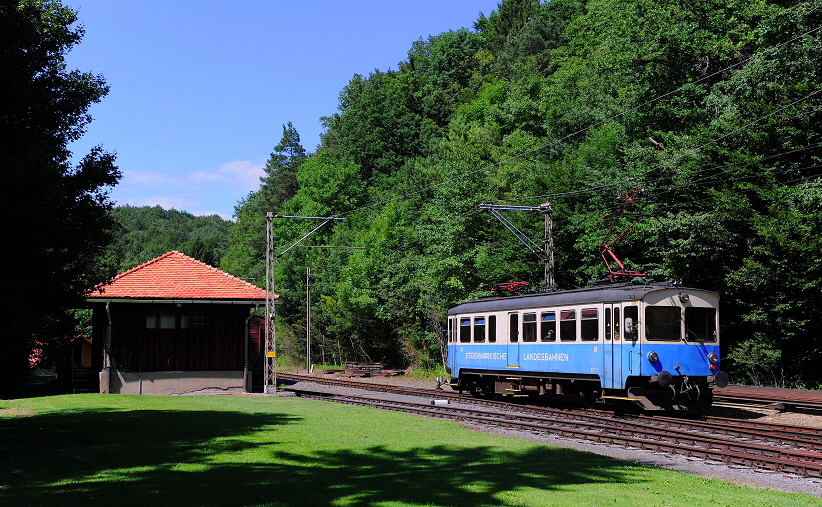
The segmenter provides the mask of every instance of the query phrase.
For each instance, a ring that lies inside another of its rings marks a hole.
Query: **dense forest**
[[[112,214],[117,223],[114,242],[109,249],[107,258],[112,266],[110,270],[118,273],[127,270],[172,250],[176,250],[216,267],[227,250],[231,222],[221,219],[218,215],[204,216],[195,216],[189,213],[175,210],[166,210],[159,206],[135,207],[126,205],[116,207],[112,210]]]
[[[313,361],[379,360],[398,365],[436,366],[442,362],[445,311],[457,301],[481,294],[488,283],[521,280],[540,285],[542,264],[478,204],[552,205],[558,287],[575,288],[606,273],[597,249],[610,222],[603,215],[629,212],[655,217],[640,221],[615,248],[624,262],[659,280],[675,280],[722,294],[724,354],[731,358],[736,381],[812,387],[822,379],[813,366],[822,358],[822,338],[813,316],[821,310],[822,188],[820,181],[821,2],[708,0],[622,2],[614,0],[503,0],[489,16],[480,15],[474,26],[414,41],[396,69],[354,76],[340,94],[338,112],[323,118],[326,130],[315,153],[306,153],[292,124],[283,125],[283,136],[269,159],[261,186],[236,205],[236,218],[220,268],[243,276],[263,278],[265,210],[290,215],[345,217],[319,230],[303,244],[338,248],[294,248],[275,262],[275,287],[284,302],[278,313],[278,341],[289,355],[303,355],[306,267],[311,267]],[[281,252],[318,224],[300,220],[274,219],[275,246]],[[543,223],[540,213],[510,213],[505,216],[533,238],[541,238]],[[625,215],[617,224],[619,231],[633,219]],[[626,211],[626,194],[637,196]]]

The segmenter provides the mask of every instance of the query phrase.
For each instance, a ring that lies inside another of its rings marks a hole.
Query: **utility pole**
[[[544,283],[547,290],[552,291],[556,290],[556,284],[554,270],[554,255],[552,225],[552,209],[550,203],[546,202],[539,206],[540,210],[545,215],[545,226],[543,243],[545,260],[544,271]]]
[[[547,291],[553,291],[557,290],[554,273],[553,237],[552,232],[552,209],[550,203],[546,202],[538,206],[513,206],[482,203],[478,206],[482,209],[487,209],[524,245],[544,263],[544,278],[542,290]],[[499,212],[501,211],[537,211],[543,213],[545,217],[544,236],[541,246],[527,236]]]
[[[265,324],[266,343],[265,347],[264,390],[265,395],[271,394],[272,386],[274,395],[276,392],[277,381],[276,372],[276,341],[274,323],[275,312],[274,307],[275,303],[273,292],[273,265],[274,261],[296,246],[325,225],[333,221],[341,221],[346,219],[335,217],[297,216],[289,216],[277,215],[272,212],[266,212],[266,301]],[[321,223],[293,244],[278,254],[274,255],[273,234],[272,222],[274,218],[323,220]],[[310,369],[310,320],[307,320],[307,341],[309,345],[307,352],[307,368]],[[310,277],[310,268],[307,270],[307,285]],[[309,307],[311,300],[307,300],[307,310]],[[311,319],[309,314],[306,319]]]
[[[310,311],[311,305],[310,290],[311,270],[309,265],[306,268],[306,373],[307,375],[311,373],[311,365],[310,361],[311,353],[311,316]]]
[[[273,284],[273,269],[274,253],[272,231],[272,220],[274,216],[273,212],[267,212],[266,217],[266,297],[265,320],[265,344],[264,371],[264,395],[271,394],[271,386],[276,395],[277,378],[276,380],[276,341],[274,323],[275,309],[274,305]]]

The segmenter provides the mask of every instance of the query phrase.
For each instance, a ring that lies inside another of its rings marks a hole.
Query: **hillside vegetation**
[[[195,216],[189,213],[175,210],[166,210],[159,206],[134,207],[126,205],[113,208],[112,214],[118,224],[117,233],[109,255],[116,272],[122,272],[150,260],[171,250],[177,250],[211,265],[217,265],[227,249],[231,222],[221,219],[218,215],[204,216]]]
[[[813,367],[822,357],[822,339],[817,322],[822,284],[822,185],[820,181],[821,1],[711,0],[678,1],[554,0],[550,2],[503,0],[496,11],[479,17],[473,28],[450,31],[413,42],[398,68],[354,76],[339,95],[339,110],[323,119],[327,129],[316,152],[307,154],[290,122],[271,156],[261,186],[237,205],[235,223],[220,267],[239,276],[264,278],[265,211],[288,215],[345,217],[313,234],[303,245],[341,248],[294,248],[275,263],[275,288],[284,303],[278,311],[278,343],[295,358],[304,353],[306,266],[312,268],[312,348],[316,361],[377,360],[394,365],[436,366],[442,361],[446,309],[460,300],[480,294],[487,283],[521,280],[540,285],[543,266],[479,203],[552,204],[557,282],[560,288],[575,288],[606,274],[597,249],[615,213],[640,213],[656,219],[620,218],[616,230],[640,221],[615,247],[621,260],[657,280],[672,280],[721,293],[724,354],[734,359],[735,380],[777,385],[816,386],[822,378]],[[279,253],[318,224],[300,219],[274,219],[274,242]],[[534,239],[542,237],[542,214],[509,212],[506,216]],[[626,206],[626,194],[638,191],[634,206]]]

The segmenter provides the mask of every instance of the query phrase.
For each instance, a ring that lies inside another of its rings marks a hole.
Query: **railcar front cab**
[[[628,398],[638,400],[644,409],[702,410],[710,407],[712,400],[711,388],[715,387],[725,387],[729,380],[727,373],[719,370],[719,343],[718,296],[712,292],[690,289],[666,289],[648,292],[640,303],[644,319],[637,323],[626,321],[625,327],[638,324],[640,335],[640,368],[639,375],[626,377],[626,387]]]

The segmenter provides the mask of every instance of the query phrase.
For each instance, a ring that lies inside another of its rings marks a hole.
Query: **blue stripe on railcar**
[[[449,358],[449,362],[452,366],[452,375],[458,378],[460,370],[465,368],[485,370],[503,370],[507,368],[507,344],[500,344],[486,345],[466,343],[460,344],[449,345],[448,350]]]
[[[518,348],[519,368],[510,368],[509,348],[508,344],[490,345],[463,343],[449,346],[449,356],[456,359],[451,363],[453,370],[451,374],[458,377],[460,369],[493,370],[503,370],[537,372],[542,372],[599,374],[602,366],[602,344],[594,342],[570,342],[568,343],[519,343]]]
[[[545,372],[579,374],[597,374],[603,381],[603,387],[622,387],[621,383],[612,386],[603,355],[611,353],[611,343],[587,342],[553,343],[521,343],[513,348],[506,344],[478,344],[466,343],[449,345],[448,350],[453,376],[459,377],[461,369],[482,370],[504,370],[528,372]],[[626,362],[621,375],[622,382],[627,376],[650,376],[666,370],[675,375],[703,376],[712,375],[719,370],[719,363],[713,372],[707,355],[713,353],[719,355],[719,346],[715,344],[654,342],[631,343],[629,347],[619,348],[620,343],[614,342],[615,350],[635,356]],[[509,352],[518,353],[519,368],[510,368]],[[660,359],[652,364],[648,358],[648,351],[655,351]]]

